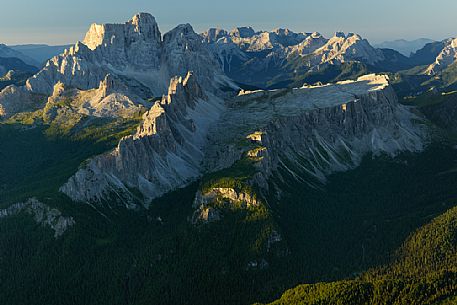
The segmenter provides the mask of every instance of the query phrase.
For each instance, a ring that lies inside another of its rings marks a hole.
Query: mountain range
[[[406,56],[409,56],[419,50],[423,48],[427,44],[435,42],[434,40],[426,38],[418,38],[420,39],[410,40],[400,39],[396,40],[388,41],[373,45],[377,48],[388,49],[392,49],[397,51]]]
[[[141,12],[122,24],[91,24],[83,40],[71,46],[0,46],[0,83],[5,82],[0,93],[0,268],[0,302],[10,304],[250,304],[257,302],[282,304],[452,304],[456,296],[455,253],[455,139],[457,110],[455,102],[457,39],[426,43],[408,57],[392,49],[374,47],[358,34],[337,33],[328,39],[317,33],[295,33],[287,29],[256,31],[249,27],[237,27],[230,31],[212,28],[198,35],[190,24],[180,24],[163,35],[154,16]]]
[[[38,63],[40,68],[46,61],[53,57],[62,53],[67,48],[71,47],[71,45],[64,45],[52,46],[44,44],[27,44],[23,45],[12,45],[8,47],[22,54],[31,58],[37,63]]]

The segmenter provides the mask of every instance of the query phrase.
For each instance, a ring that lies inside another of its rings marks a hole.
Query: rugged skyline
[[[2,42],[10,45],[29,43],[45,43],[53,45],[72,43],[78,40],[82,40],[88,24],[95,22],[121,22],[138,11],[152,12],[161,24],[161,31],[167,31],[179,23],[190,22],[198,33],[216,26],[229,29],[235,26],[249,25],[258,30],[269,30],[279,27],[286,27],[299,32],[309,32],[318,31],[327,36],[337,31],[356,32],[374,43],[400,38],[411,39],[426,37],[437,40],[455,36],[457,22],[453,16],[457,3],[451,0],[439,0],[439,7],[446,7],[437,14],[430,14],[438,7],[437,3],[423,0],[415,1],[408,0],[400,2],[392,0],[375,3],[360,0],[315,2],[292,0],[282,3],[274,3],[256,0],[247,2],[239,0],[234,0],[229,3],[200,0],[190,2],[186,1],[175,1],[172,6],[168,1],[161,0],[152,2],[143,0],[127,1],[114,0],[109,2],[85,0],[63,4],[56,0],[44,0],[39,2],[19,1],[3,3],[0,15],[0,35]],[[408,14],[408,10],[414,4],[415,14]]]

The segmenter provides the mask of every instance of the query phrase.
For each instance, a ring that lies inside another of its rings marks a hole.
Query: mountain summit
[[[83,42],[78,42],[62,54],[50,59],[42,70],[27,80],[26,86],[14,89],[9,89],[0,96],[0,103],[3,107],[3,116],[10,116],[14,113],[25,109],[21,101],[26,95],[30,101],[37,94],[51,95],[54,89],[54,85],[60,82],[68,88],[74,88],[85,90],[96,89],[107,74],[116,75],[128,84],[129,89],[134,94],[144,99],[160,96],[166,93],[170,78],[177,76],[185,76],[188,71],[193,71],[204,87],[212,91],[222,86],[233,86],[204,44],[201,38],[190,25],[180,25],[162,37],[154,17],[146,13],[138,13],[130,20],[123,24],[91,24]]]

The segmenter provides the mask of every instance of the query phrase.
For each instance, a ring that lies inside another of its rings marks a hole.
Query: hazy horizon
[[[64,8],[58,0],[43,0],[31,3],[27,0],[16,0],[18,1],[3,4],[0,14],[0,42],[10,45],[43,43],[53,45],[72,44],[83,38],[91,23],[122,23],[128,20],[137,12],[148,12],[155,16],[161,31],[163,33],[182,23],[190,23],[198,33],[212,27],[230,29],[236,26],[251,26],[257,30],[270,30],[280,27],[299,32],[310,32],[317,31],[328,37],[337,31],[358,33],[373,43],[379,43],[388,40],[404,39],[409,40],[424,38],[439,40],[457,36],[457,21],[452,16],[457,7],[457,2],[446,0],[431,2],[423,0],[406,0],[399,4],[392,0],[388,0],[375,4],[360,0],[339,1],[330,0],[325,3],[306,3],[302,0],[290,0],[287,5],[256,0],[248,2],[233,0],[229,3],[221,1],[196,0],[192,2],[174,1],[174,7],[169,6],[170,1],[158,0],[153,4],[145,0],[124,1],[118,0],[94,2],[87,0],[68,3]],[[436,2],[447,9],[440,10],[440,14],[430,14],[437,7]],[[414,4],[414,14],[409,13],[410,6]],[[404,25],[415,24],[414,29]]]

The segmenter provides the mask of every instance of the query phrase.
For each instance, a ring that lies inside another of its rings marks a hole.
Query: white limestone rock
[[[124,118],[131,118],[138,117],[148,109],[149,103],[130,91],[129,87],[116,77],[109,74],[100,83],[99,88],[89,90],[67,89],[63,83],[59,82],[54,86],[53,94],[49,98],[43,112],[46,121],[52,120],[53,114],[63,105],[69,111],[82,115],[95,117]]]
[[[68,216],[63,216],[59,210],[50,207],[34,198],[29,198],[26,202],[18,203],[14,204],[6,209],[0,210],[0,219],[17,215],[23,212],[33,217],[36,223],[46,227],[50,227],[54,232],[54,236],[56,239],[60,237],[71,227],[75,225],[74,217]]]
[[[311,86],[290,90],[256,91],[238,96],[229,111],[225,112],[218,124],[209,135],[209,144],[206,151],[205,168],[209,171],[217,171],[231,166],[244,155],[259,159],[260,175],[253,177],[260,187],[267,188],[266,180],[280,167],[284,167],[295,179],[308,175],[322,182],[326,182],[326,176],[337,171],[346,171],[359,165],[364,155],[370,154],[377,155],[386,154],[393,157],[404,151],[419,152],[423,150],[428,140],[428,134],[424,124],[420,124],[420,119],[406,107],[400,104],[386,76],[367,75],[355,81],[346,81],[333,85]],[[237,144],[247,137],[260,148],[252,152]]]
[[[223,101],[210,93],[204,92],[192,74],[188,73],[187,78],[177,77],[172,79],[169,88],[169,93],[156,103],[143,117],[143,123],[139,126],[135,135],[122,139],[114,151],[95,157],[84,167],[77,172],[60,190],[76,201],[91,201],[100,202],[112,193],[118,193],[129,194],[129,188],[136,188],[143,194],[146,204],[151,200],[177,188],[184,186],[202,175],[201,164],[204,157],[203,150],[207,140],[206,136],[212,123],[217,120],[224,109]]]
[[[0,93],[0,118],[5,117],[9,117],[14,114],[21,112],[28,111],[33,111],[42,107],[45,105],[46,99],[43,95],[30,93],[23,87],[19,87],[12,85],[3,89]]]
[[[324,63],[333,62],[343,63],[350,61],[357,61],[373,65],[378,62],[384,60],[384,56],[381,51],[372,47],[366,39],[362,39],[361,36],[353,33],[346,35],[343,33],[336,33],[333,37],[328,40],[326,44],[312,53],[314,59],[310,59],[312,65],[319,65]]]
[[[425,73],[429,75],[433,75],[437,74],[447,68],[457,60],[457,38],[453,39],[450,39],[445,42],[445,46],[436,58],[434,63],[427,68]]]
[[[230,167],[244,155],[257,160],[259,173],[254,176],[252,182],[264,190],[268,187],[267,180],[282,166],[297,179],[307,174],[325,183],[326,176],[336,171],[343,171],[356,167],[366,154],[395,156],[402,151],[418,152],[424,148],[427,142],[427,132],[416,116],[406,107],[399,104],[386,76],[368,75],[353,81],[341,82],[333,85],[311,86],[293,89],[247,92],[225,102],[204,91],[190,73],[186,78],[173,78],[170,83],[169,92],[144,115],[144,121],[135,135],[122,139],[115,150],[92,159],[71,178],[60,190],[76,201],[87,202],[101,202],[114,194],[129,194],[131,188],[136,188],[143,194],[146,203],[168,192],[187,185],[207,173]],[[208,202],[219,197],[237,202],[244,201],[248,204],[255,204],[251,194],[239,194],[235,191],[214,189],[197,197],[199,216],[209,207]],[[247,137],[259,147],[253,149],[239,144]],[[296,164],[292,168],[286,164]]]
[[[339,65],[349,62],[359,62],[375,66],[383,62],[385,58],[382,51],[371,46],[366,39],[362,39],[359,35],[353,34],[336,33],[334,37],[327,39],[318,33],[295,33],[287,29],[278,29],[271,32],[256,32],[250,28],[237,28],[230,32],[220,29],[211,29],[202,34],[203,40],[209,47],[224,71],[232,78],[240,83],[263,87],[268,86],[272,80],[279,83],[283,81],[290,81],[293,75],[305,74],[311,72],[319,71],[321,67],[329,65]]]
[[[305,56],[312,53],[323,46],[329,41],[319,33],[315,32],[314,32],[303,41],[300,43],[296,45],[290,46],[287,51],[289,57],[290,56],[296,54],[300,55],[301,56]]]
[[[147,99],[159,96],[166,93],[169,79],[175,76],[185,76],[188,71],[194,71],[198,76],[204,89],[215,93],[222,87],[237,88],[224,74],[219,65],[202,41],[200,36],[195,33],[190,25],[180,25],[162,37],[154,17],[146,13],[140,13],[124,24],[92,24],[83,42],[79,42],[62,54],[49,60],[43,69],[26,81],[26,86],[21,91],[49,96],[53,93],[54,85],[60,82],[67,87],[85,91],[98,88],[100,83],[108,75],[122,79],[132,93],[143,99]],[[0,105],[6,108],[4,99],[8,99],[9,103],[25,96],[11,97],[7,95],[14,94],[11,90],[3,93],[0,97]],[[14,114],[17,107],[12,107],[9,111],[5,110],[3,116]]]

